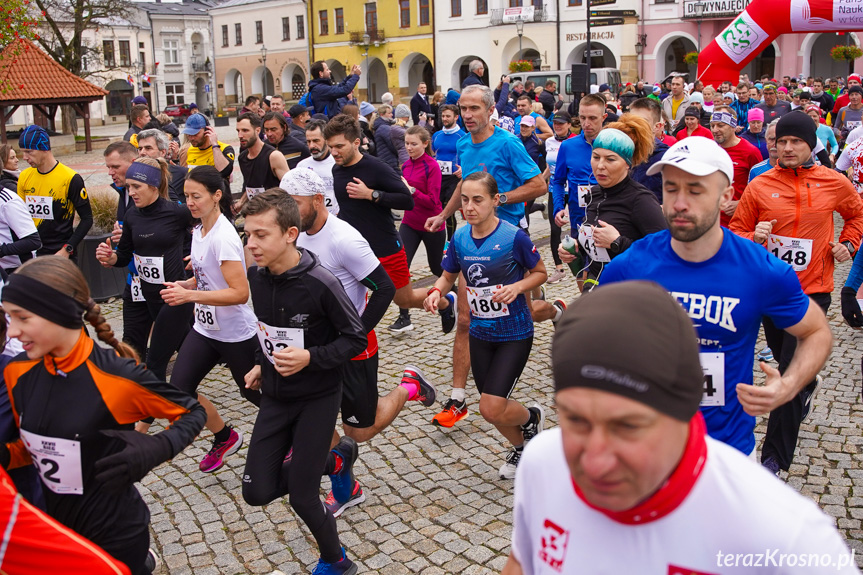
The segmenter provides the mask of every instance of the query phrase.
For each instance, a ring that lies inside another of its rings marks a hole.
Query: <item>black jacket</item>
[[[340,84],[333,84],[332,80],[328,78],[317,78],[309,82],[309,89],[314,107],[313,113],[326,113],[330,119],[340,112],[341,106],[336,100],[344,97],[351,92],[359,81],[359,76],[350,73]]]
[[[550,92],[547,90],[543,90],[538,97],[538,101],[542,104],[545,118],[549,118],[553,113],[555,104],[557,100],[557,96],[556,93]]]
[[[392,139],[391,132],[391,128],[394,121],[381,117],[377,117],[373,125],[374,131],[374,140],[377,158],[384,162],[395,170],[399,174],[401,173],[398,152]]]
[[[417,92],[414,95],[410,101],[410,109],[413,122],[414,125],[419,125],[419,112],[425,112],[431,120],[433,118],[430,105],[426,98],[422,96]]]
[[[5,188],[17,193],[18,180],[18,176],[15,174],[6,170],[2,170],[0,173],[0,189]]]
[[[301,257],[297,266],[279,275],[272,275],[267,268],[251,267],[247,273],[255,313],[260,322],[272,327],[296,328],[302,330],[304,348],[310,352],[310,364],[287,378],[279,374],[260,346],[256,349],[256,363],[261,366],[262,394],[280,401],[310,400],[341,392],[343,381],[343,366],[364,350],[367,344],[367,337],[360,318],[338,279],[321,265],[316,255],[299,247]]]
[[[654,151],[645,163],[639,165],[633,168],[631,174],[632,179],[653,192],[660,204],[662,201],[662,181],[661,172],[652,176],[648,176],[646,172],[651,166],[661,159],[665,152],[668,150],[669,146],[660,140],[656,139],[654,143]]]
[[[305,131],[303,128],[291,122],[288,123],[289,129],[289,135],[294,137],[305,145],[307,145],[307,141]]]

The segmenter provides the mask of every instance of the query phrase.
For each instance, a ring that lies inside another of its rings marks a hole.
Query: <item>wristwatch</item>
[[[65,243],[63,247],[67,253],[71,254],[74,252],[74,248],[70,245]]]
[[[612,254],[616,255],[620,253],[621,249],[621,240],[622,236],[618,236],[610,245],[609,250]]]
[[[380,200],[381,196],[381,195],[380,191],[376,190],[375,189],[372,193],[371,197],[372,201],[376,203]]]
[[[507,202],[507,195],[503,193],[499,194],[499,200],[500,204],[506,204]]]
[[[849,241],[845,240],[847,241],[840,242],[848,249],[850,255],[853,257],[855,254],[855,250],[853,244]]]

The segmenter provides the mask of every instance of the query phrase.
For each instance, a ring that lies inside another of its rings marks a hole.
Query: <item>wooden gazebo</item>
[[[55,131],[55,116],[59,105],[71,105],[83,119],[87,151],[92,151],[90,124],[89,103],[104,98],[108,91],[90,83],[68,71],[30,41],[26,40],[19,40],[6,47],[0,55],[0,82],[6,89],[0,91],[0,142],[7,143],[6,122],[21,105],[30,105],[41,112],[49,120],[51,130]]]

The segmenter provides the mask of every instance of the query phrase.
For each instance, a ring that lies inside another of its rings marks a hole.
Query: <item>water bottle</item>
[[[574,276],[578,276],[584,267],[584,260],[578,249],[576,241],[569,235],[565,235],[561,240],[561,246],[568,252],[576,256],[576,259],[568,264]]]

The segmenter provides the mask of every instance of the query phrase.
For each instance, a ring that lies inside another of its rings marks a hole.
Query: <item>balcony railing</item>
[[[211,63],[209,61],[202,63],[193,63],[192,66],[193,71],[198,72],[207,72],[211,71]]]
[[[369,41],[372,43],[382,43],[386,42],[386,37],[383,29],[369,29],[371,30],[349,31],[350,39],[350,43],[355,44],[362,44],[364,40],[363,37],[366,32],[369,36]]]
[[[525,22],[543,22],[548,20],[549,16],[549,10],[544,7],[535,7],[532,19],[526,19]],[[494,9],[490,10],[490,25],[497,26],[497,25],[510,24],[509,22],[505,23],[503,21],[504,9]]]

